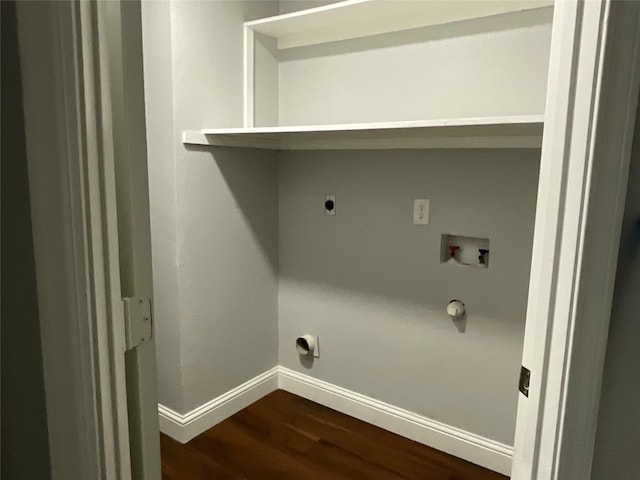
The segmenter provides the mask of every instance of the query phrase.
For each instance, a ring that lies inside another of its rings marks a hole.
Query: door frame
[[[132,479],[125,377],[125,332],[120,280],[114,161],[108,57],[104,17],[97,2],[18,2],[16,6],[25,124],[25,129],[44,378],[52,480]]]
[[[590,479],[613,291],[640,80],[640,2],[563,0],[555,5],[542,153],[523,355],[523,365],[531,371],[529,397],[520,394],[517,416],[512,479]]]
[[[532,371],[529,397],[519,399],[513,472],[513,479],[586,479],[591,465],[604,360],[640,70],[639,62],[619,61],[638,52],[640,19],[635,2],[559,0],[556,4],[535,232],[523,364]],[[104,20],[95,2],[18,2],[18,24],[25,110],[25,124],[43,348],[45,382],[53,480],[131,478],[124,358],[124,330],[120,288],[114,172]]]
[[[149,192],[149,179],[148,175],[144,85],[141,3],[133,1],[104,1],[98,3],[99,14],[106,24],[105,35],[109,48],[109,74],[113,123],[114,157],[120,266],[120,285],[122,297],[153,299],[153,286]],[[129,434],[132,474],[134,479],[161,478],[157,372],[155,339],[153,333],[149,339],[126,352],[125,357],[127,402],[130,428]]]

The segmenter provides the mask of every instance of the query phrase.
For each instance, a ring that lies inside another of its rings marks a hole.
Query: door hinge
[[[152,325],[151,302],[150,298],[146,297],[126,297],[122,299],[124,308],[125,331],[126,351],[131,350],[149,341],[152,336]]]
[[[529,394],[530,378],[531,374],[530,370],[523,366],[521,366],[521,369],[519,381],[519,391],[528,398]]]

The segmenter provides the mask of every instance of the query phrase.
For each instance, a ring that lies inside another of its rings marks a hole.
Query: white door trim
[[[118,235],[120,259],[120,289],[123,297],[145,297],[150,299],[153,306],[153,281],[151,251],[150,213],[144,92],[144,78],[142,60],[142,36],[141,3],[137,1],[108,1],[98,3],[99,14],[107,26],[106,33],[109,55],[109,66],[116,188],[118,215]],[[129,423],[129,435],[132,477],[136,479],[160,479],[161,469],[159,426],[157,414],[158,392],[154,333],[151,338],[126,353],[125,360],[127,383],[127,400]]]
[[[124,354],[125,344],[119,273],[114,169],[106,43],[104,39],[104,24],[95,2],[16,2],[22,75],[26,141],[34,241],[36,275],[41,329],[52,480],[131,479]]]
[[[634,2],[588,1],[556,1],[537,210],[523,359],[523,365],[532,371],[529,398],[520,396],[517,421],[512,479],[566,480],[590,478],[601,382],[627,177],[638,87],[638,9]]]

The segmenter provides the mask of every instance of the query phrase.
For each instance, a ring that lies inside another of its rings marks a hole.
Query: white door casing
[[[627,177],[639,77],[638,33],[640,5],[634,2],[588,1],[557,1],[555,8],[542,155],[523,357],[523,365],[532,372],[528,399],[521,395],[519,401],[512,479],[579,480],[590,478],[601,382]]]
[[[95,2],[17,2],[17,13],[24,101],[25,124],[38,296],[42,341],[46,401],[52,473],[52,480],[131,479],[125,373],[125,343],[118,254],[114,164],[107,54],[103,23]]]
[[[160,467],[154,339],[126,354],[122,295],[152,297],[149,216],[139,2],[19,2],[17,7],[24,89],[25,123],[33,215],[34,243],[43,343],[43,354],[53,480],[122,479],[160,479]]]

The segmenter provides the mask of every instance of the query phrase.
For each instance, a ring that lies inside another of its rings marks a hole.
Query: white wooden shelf
[[[541,146],[544,119],[543,115],[525,115],[517,116],[450,119],[360,124],[303,126],[205,129],[198,131],[183,131],[183,144],[194,145],[256,148],[278,150],[297,150],[382,149],[441,148],[537,148]]]
[[[553,0],[377,0],[349,0],[337,3],[287,14],[246,22],[245,26],[251,30],[277,39],[279,49],[343,40],[430,26],[534,9],[553,5]]]

